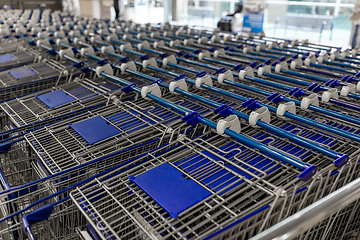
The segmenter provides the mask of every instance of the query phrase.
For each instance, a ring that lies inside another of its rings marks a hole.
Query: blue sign
[[[244,14],[243,26],[243,30],[244,32],[259,33],[263,30],[263,26],[264,14],[262,13],[248,13]]]

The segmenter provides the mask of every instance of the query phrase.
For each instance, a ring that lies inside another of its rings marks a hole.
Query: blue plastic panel
[[[21,69],[16,70],[12,71],[9,71],[9,72],[14,78],[18,80],[19,79],[27,77],[38,74],[33,70],[30,68],[23,68]]]
[[[75,101],[76,99],[68,94],[61,90],[57,90],[52,92],[40,95],[37,95],[36,98],[37,98],[45,104],[51,109],[64,104]]]
[[[10,55],[2,55],[4,56],[0,56],[0,63],[1,63],[13,60],[15,59],[14,56]]]
[[[130,180],[140,187],[145,192],[157,203],[174,218],[178,217],[179,212],[180,213],[211,195],[211,193],[191,179],[186,179],[182,173],[167,163],[161,165],[137,176],[137,177],[130,176]]]
[[[91,145],[121,133],[121,131],[99,116],[98,116],[91,118],[78,123],[73,124],[69,124],[70,129],[71,128],[79,134],[87,143]]]

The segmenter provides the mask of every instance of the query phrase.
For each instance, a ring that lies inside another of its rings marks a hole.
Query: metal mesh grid
[[[296,179],[296,171],[257,152],[242,146],[229,139],[210,134],[200,138],[183,140],[182,145],[159,156],[153,154],[146,163],[133,168],[128,172],[106,180],[99,185],[95,184],[89,188],[85,187],[72,193],[72,197],[76,203],[103,239],[120,238],[133,239],[143,235],[150,239],[164,238],[177,238],[186,237],[190,239],[203,237],[229,223],[275,200],[274,192],[277,186],[292,185],[291,183],[284,184],[284,179]],[[134,184],[130,182],[129,175],[136,176],[163,163],[167,163],[183,172],[186,176],[199,182],[203,187],[212,189],[213,193],[210,198],[200,202],[195,206],[181,213],[178,218],[174,219]],[[216,187],[206,180],[220,171],[219,179],[230,174],[232,179],[231,184],[224,182]],[[253,160],[257,156],[261,158],[255,166]],[[216,157],[221,158],[223,163],[217,162]],[[244,177],[244,171],[251,176]],[[241,169],[242,174],[235,169]],[[281,174],[291,174],[286,177]],[[199,168],[203,164],[205,168]],[[283,171],[285,167],[289,171]]]
[[[267,208],[262,209],[249,218],[245,219],[239,223],[223,231],[220,231],[206,239],[218,240],[229,239],[249,239],[264,230],[283,220],[287,217],[297,212],[313,203],[319,199],[344,186],[358,176],[359,166],[355,163],[349,163],[339,172],[330,170],[319,175],[319,179],[315,179],[305,188],[300,185],[296,184],[294,188],[286,193],[285,197],[283,196],[273,209]],[[354,230],[350,228],[347,232],[339,231],[339,229],[345,230],[344,226],[352,222],[355,222],[350,216],[353,211],[353,203],[337,215],[339,218],[337,220],[339,224],[330,229],[331,223],[327,220],[320,224],[314,227],[314,229],[301,235],[298,239],[324,239],[331,239],[341,239],[340,236],[343,232],[343,236],[352,236],[354,234]],[[321,235],[326,231],[328,231],[326,235]],[[334,220],[334,217],[329,218]],[[342,239],[347,239],[346,237]]]
[[[69,120],[32,132],[25,136],[28,142],[51,173],[55,173],[90,160],[107,154],[114,149],[120,149],[130,146],[135,143],[140,143],[147,140],[157,138],[162,138],[163,135],[170,126],[171,122],[178,120],[180,115],[166,108],[143,99],[133,101],[127,101],[116,106],[110,106],[98,109],[75,117]],[[100,142],[90,146],[82,137],[69,127],[67,123],[76,123],[96,116],[100,116],[120,131],[120,134]],[[207,112],[208,110],[203,106],[197,104],[189,100],[178,100],[177,96],[172,96],[172,101],[178,104],[199,112]]]
[[[19,43],[9,42],[5,42],[0,44],[0,53],[8,53],[13,52],[17,50],[18,46]]]
[[[0,236],[14,236],[19,235],[25,237],[25,233],[20,219],[26,214],[48,204],[54,204],[55,209],[52,216],[46,221],[41,222],[34,227],[36,234],[42,239],[47,239],[55,237],[65,237],[70,240],[74,235],[74,227],[80,227],[79,222],[73,221],[73,223],[54,225],[62,221],[60,215],[64,218],[71,219],[66,216],[61,214],[68,207],[79,212],[79,210],[72,207],[73,203],[68,201],[60,204],[60,200],[68,198],[69,193],[75,184],[80,184],[80,182],[90,178],[94,179],[99,174],[115,166],[125,171],[140,163],[157,147],[164,145],[162,148],[168,148],[174,144],[174,140],[181,134],[186,136],[193,137],[204,131],[201,127],[190,128],[185,124],[178,124],[177,126],[173,125],[173,131],[167,133],[163,139],[155,139],[140,143],[121,150],[115,149],[107,155],[85,163],[62,172],[49,176],[43,176],[49,174],[40,161],[31,162],[32,166],[32,171],[36,171],[38,177],[44,177],[36,181],[26,183],[15,188],[11,188],[0,193],[1,202],[0,203],[0,210],[1,218],[6,217],[15,212],[27,208],[25,212],[16,214],[16,217],[11,218],[11,221],[2,222],[3,227],[0,231]],[[29,204],[37,202],[39,203],[30,207]],[[54,236],[55,231],[60,236]],[[47,231],[42,231],[42,229],[47,229]],[[12,173],[15,175],[21,173]],[[79,214],[76,216],[83,216]]]
[[[16,127],[24,126],[30,124],[59,116],[80,110],[87,107],[94,106],[110,101],[109,97],[112,91],[119,89],[120,85],[116,85],[101,79],[96,79],[92,80],[88,79],[84,79],[64,84],[50,89],[13,100],[7,101],[0,105],[4,113]],[[74,98],[75,100],[71,102],[52,109],[37,98],[37,96],[54,91],[58,91],[61,90]]]
[[[358,117],[358,111],[345,106],[342,106],[338,104],[334,104],[324,103],[320,102],[319,105],[320,107],[345,114],[350,116],[357,117]],[[240,83],[260,89],[272,92],[276,92],[284,95],[287,96],[289,95],[287,90],[283,90],[275,87],[260,83],[251,81],[249,80],[240,80]],[[289,97],[294,98],[293,96],[289,96]],[[297,86],[300,87],[301,89],[301,86]]]
[[[28,52],[22,51],[17,51],[19,52],[14,52],[9,55],[13,56],[14,60],[7,61],[0,63],[0,69],[3,71],[7,69],[8,69],[23,65],[23,64],[30,63],[34,61],[34,56]],[[5,54],[3,55],[7,55],[9,54]]]
[[[250,236],[281,219],[285,215],[297,212],[300,209],[310,204],[321,197],[333,191],[344,184],[347,180],[352,178],[355,175],[346,167],[342,168],[339,173],[334,173],[336,172],[334,168],[326,168],[326,162],[329,162],[329,159],[316,153],[312,153],[308,150],[292,144],[291,142],[281,139],[264,131],[257,129],[247,127],[243,129],[243,133],[246,135],[256,139],[272,147],[289,153],[291,155],[297,156],[301,158],[306,159],[310,162],[319,165],[321,169],[320,174],[329,173],[325,179],[326,182],[310,184],[307,191],[303,190],[300,191],[302,184],[297,184],[294,182],[287,182],[279,185],[282,186],[286,186],[289,191],[295,192],[294,188],[297,189],[296,196],[290,201],[282,204],[288,208],[287,213],[283,213],[282,208],[274,202],[273,206],[270,210],[265,209],[261,212],[262,216],[258,219],[249,217],[255,221],[249,223],[247,227],[252,229],[247,229],[248,232],[246,236]],[[184,237],[195,238],[204,235],[200,235],[207,229],[214,227],[212,226],[220,227],[218,226],[224,223],[219,219],[223,218],[222,213],[214,218],[209,218],[204,212],[204,218],[200,219],[201,218],[196,219],[197,215],[192,219],[185,219],[191,223],[185,226],[182,221],[177,223],[179,225],[170,225],[169,230],[164,230],[164,225],[159,226],[156,222],[158,217],[166,218],[166,213],[162,212],[158,212],[159,206],[154,206],[154,204],[149,204],[140,189],[135,186],[125,182],[122,178],[120,183],[109,183],[111,187],[115,186],[115,188],[110,190],[103,186],[99,185],[100,188],[104,188],[106,193],[110,192],[113,194],[112,190],[126,196],[124,201],[119,204],[127,209],[130,205],[133,207],[128,209],[133,212],[133,217],[129,221],[123,215],[119,216],[126,221],[114,227],[116,230],[125,226],[126,229],[121,232],[125,237],[123,238],[131,238],[135,237],[140,238],[146,238],[146,234],[145,231],[137,230],[132,226],[127,226],[126,224],[135,222],[137,227],[149,230],[153,230],[154,226],[158,228],[157,232],[163,232],[162,237],[167,236],[175,238],[179,236]],[[286,128],[287,130],[295,133],[313,141],[340,152],[349,154],[351,160],[349,164],[353,164],[358,157],[359,148],[352,142],[337,138],[326,133],[325,132],[317,133],[312,129],[308,129],[308,127],[296,122],[289,122],[286,125],[286,120],[276,119],[271,122],[282,128]],[[68,223],[67,215],[76,216],[72,214],[76,211],[70,203],[68,202],[59,208],[57,212],[59,213],[58,218],[60,219],[57,224],[51,225],[53,224],[49,221],[47,226],[39,224],[32,230],[41,238],[54,238],[57,234],[71,238],[73,237],[62,232],[61,228],[63,224]],[[329,118],[324,115],[320,115],[315,116],[315,114],[307,112],[302,112],[303,115],[320,122],[323,122],[327,124],[352,133],[358,134],[358,129],[355,125]],[[183,106],[190,106],[190,108],[200,112],[201,113],[208,113],[208,107],[201,105],[202,104],[197,105],[193,102],[189,102],[181,98],[172,99],[174,102],[183,104]],[[345,218],[346,214],[338,214],[337,216],[333,217],[339,224],[345,222]],[[74,136],[74,132],[67,130],[67,134],[71,135],[71,138],[61,137],[61,142],[72,138],[79,142],[80,142],[78,137]],[[136,204],[141,204],[134,207],[133,202],[126,202],[129,194],[132,197],[140,199]],[[86,221],[80,220],[82,221],[75,221],[76,223],[69,228],[74,233],[76,226],[83,226]],[[30,144],[34,145],[34,141],[39,141],[39,139],[47,143],[48,139],[40,134],[41,135],[32,138],[34,138]],[[228,57],[225,59],[238,64],[239,59],[249,61],[245,58]],[[234,106],[236,102],[226,99],[230,101],[228,102],[220,98],[217,98],[212,95],[202,95],[213,99],[221,100],[227,103],[231,102],[232,106]],[[250,92],[244,91],[238,91],[237,93],[247,96],[255,96],[255,95]],[[128,102],[121,106],[131,113],[134,113],[129,110],[132,105]],[[340,109],[341,111],[356,117],[356,113],[346,109]],[[267,226],[262,223],[258,226],[259,219],[265,218],[264,222],[268,221]],[[137,81],[142,84],[145,83],[139,78],[133,78],[134,81]],[[36,149],[35,151],[40,155],[44,154],[43,150]],[[261,184],[257,185],[261,192],[264,182],[261,182]],[[87,205],[81,205],[82,209],[88,210],[89,209]],[[148,238],[158,237],[151,232]],[[154,75],[155,76],[161,76],[166,78],[166,82],[171,80],[163,75]],[[128,55],[133,58],[137,58],[139,57],[135,54]],[[162,125],[158,123],[166,120],[162,119],[160,121],[157,120],[155,124]],[[195,229],[196,224],[202,225],[199,229]],[[110,222],[115,221],[112,215],[109,219]],[[264,98],[260,95],[256,95],[259,100]],[[131,129],[124,135],[127,135],[135,129]],[[225,212],[232,214],[233,213],[226,208]],[[54,228],[59,229],[56,234],[52,229]],[[181,144],[185,144],[184,139],[180,139]],[[166,160],[172,163],[178,160]],[[209,144],[207,139],[202,144]],[[276,195],[276,191],[271,190],[272,194]],[[163,160],[155,159],[161,164]],[[330,105],[329,109],[334,109],[336,108]],[[46,130],[52,133],[50,128],[46,128]],[[196,151],[195,147],[188,151]],[[344,212],[349,213],[351,207]],[[324,230],[319,230],[316,236],[320,236],[319,232]],[[101,200],[95,199],[94,201],[98,203]],[[105,237],[109,237],[109,236],[102,231]],[[50,145],[45,148],[55,148]],[[344,171],[346,171],[346,177],[343,177]],[[209,210],[207,213],[211,212],[210,217],[214,213]],[[118,202],[114,200],[113,204],[116,205]],[[225,66],[221,64],[213,64],[219,66]],[[66,146],[65,149],[70,149],[70,146]],[[154,54],[148,54],[151,56],[157,56]],[[82,142],[79,146],[84,147]],[[76,219],[81,218],[78,214]],[[352,232],[355,227],[348,227],[352,229]],[[258,170],[251,169],[257,173]],[[212,208],[211,203],[210,206],[205,206],[210,208]],[[200,223],[199,219],[205,221]],[[194,92],[198,92],[193,89],[190,89]],[[201,172],[194,172],[201,175]],[[255,190],[251,189],[250,194],[253,190],[257,194]],[[266,87],[266,91],[271,88]],[[151,164],[149,168],[154,168]],[[129,217],[128,213],[124,212],[124,213]],[[319,229],[323,229],[325,227],[319,227]],[[92,194],[89,198],[93,199]],[[17,109],[13,112],[19,112]],[[145,213],[140,211],[144,209]],[[270,185],[265,181],[266,185]],[[216,212],[218,209],[212,210]],[[195,230],[191,230],[193,226]],[[207,148],[203,151],[208,151]],[[47,169],[42,169],[46,172]],[[243,167],[247,166],[246,163]],[[217,205],[218,202],[214,201]],[[145,112],[144,115],[149,112]],[[157,114],[156,118],[159,118]],[[104,153],[108,153],[105,150]],[[95,154],[97,158],[99,156]],[[340,177],[334,177],[336,176],[342,176]],[[118,214],[115,211],[114,214]],[[68,208],[67,203],[70,207]],[[168,227],[166,224],[165,228]],[[243,236],[242,234],[239,239]],[[145,172],[148,168],[144,170]],[[227,202],[226,204],[231,204]],[[159,112],[155,113],[159,114]],[[258,184],[258,182],[254,183]]]

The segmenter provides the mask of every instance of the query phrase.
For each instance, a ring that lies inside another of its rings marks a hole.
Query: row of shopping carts
[[[249,239],[359,178],[360,108],[360,59],[356,49],[344,50],[335,47],[268,37],[263,34],[245,36],[199,28],[166,24],[152,25],[141,25],[125,21],[108,21],[76,17],[48,10],[3,11],[1,15],[0,69],[1,123],[0,144],[0,239]],[[354,202],[322,222],[303,232],[296,238],[303,239],[357,239],[360,220],[357,216],[358,203]]]

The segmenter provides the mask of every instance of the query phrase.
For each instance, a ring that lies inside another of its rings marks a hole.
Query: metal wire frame
[[[0,156],[0,179],[1,177],[0,189],[4,190],[14,186],[20,185],[29,182],[38,178],[31,167],[31,161],[33,158],[29,153],[29,149],[27,145],[23,142],[19,142],[13,144],[12,148],[6,153],[2,153]]]
[[[25,51],[19,51],[15,52],[7,54],[2,54],[2,56],[9,55],[10,55],[15,59],[8,61],[7,61],[0,63],[0,71],[2,71],[16,67],[29,63],[33,62],[35,58],[34,53],[35,52]]]
[[[289,86],[300,88],[298,89],[306,88],[306,86],[299,84],[291,82],[283,81],[272,77],[262,76],[261,78],[269,81],[278,83]],[[353,110],[345,107],[345,108],[338,104],[333,104],[333,105],[321,103],[321,106],[325,108],[329,107],[327,106],[332,106],[332,109],[337,109],[337,108],[341,109],[340,112],[343,109],[347,109],[349,113],[350,112],[353,112],[353,114],[356,114],[356,110]],[[359,105],[360,101],[358,99],[349,97],[341,97],[340,100],[343,100],[349,102],[358,103]],[[278,88],[277,92],[280,92],[285,94],[289,91]],[[250,84],[253,82],[249,80],[244,80],[242,81],[248,83],[246,84]],[[263,84],[265,88],[268,88],[269,86],[265,84]],[[293,78],[294,78],[294,76],[290,76]],[[339,88],[341,87],[340,85]]]
[[[25,95],[34,92],[49,88],[66,82],[70,80],[71,78],[80,74],[79,70],[74,70],[72,66],[67,62],[58,62],[51,60],[44,59],[42,62],[36,62],[23,67],[19,67],[18,69],[26,68],[28,67],[38,74],[27,77],[20,79],[15,79],[10,73],[6,72],[0,73],[0,81],[2,86],[0,89],[0,100],[5,100]]]
[[[18,79],[16,79],[8,72],[2,72],[0,75],[2,87],[9,87],[15,85],[22,84],[24,83],[37,81],[46,78],[56,77],[59,75],[59,71],[50,65],[45,62],[42,62],[38,63],[31,63],[33,64],[11,69],[14,71],[29,68],[37,74],[31,76]]]
[[[342,106],[338,104],[325,103],[319,102],[319,106],[323,108],[331,110],[345,114],[350,116],[357,117],[359,116],[359,112],[357,110],[344,106]],[[258,88],[259,89],[265,90],[267,91],[276,92],[288,97],[293,98],[295,97],[289,95],[287,90],[283,90],[275,87],[260,83],[251,81],[246,79],[244,80],[238,80],[240,83]],[[345,101],[347,101],[348,99],[347,97]]]
[[[101,94],[106,94],[112,90],[120,87],[100,79],[91,80],[86,79],[84,80],[70,83],[56,89],[62,89],[78,99],[78,101],[69,105],[54,109],[51,109],[37,99],[35,95],[16,100],[12,102],[3,104],[3,109],[7,108],[7,114],[11,106],[12,113],[9,118],[3,117],[3,122],[11,120],[11,122],[4,127],[9,130],[1,137],[12,137],[11,142],[19,134],[25,131],[32,130],[36,128],[66,119],[111,103],[110,99],[116,92],[109,93],[108,97],[102,97]],[[10,153],[2,155],[6,156],[14,152],[20,155],[30,155],[27,158],[14,155],[8,156],[0,167],[0,171],[3,170],[2,178],[5,182],[5,184],[13,186],[17,184],[13,179],[24,179],[24,183],[30,182],[28,175],[34,172],[31,161],[37,162],[29,147],[21,148],[16,148],[17,144],[22,144],[27,146],[24,141],[13,144]],[[17,131],[11,131],[13,126],[22,123],[19,119],[27,124],[36,122],[32,125],[27,125]],[[41,166],[39,169],[45,169],[42,176],[48,175],[46,168],[38,161]],[[41,118],[51,117],[48,121],[37,123]],[[47,90],[43,92],[51,92],[51,90]],[[24,122],[25,116],[28,121]]]
[[[53,209],[53,214],[49,220],[36,224],[32,226],[32,230],[37,239],[63,239],[67,240],[74,239],[82,239],[76,230],[81,227],[82,229],[86,224],[86,220],[82,214],[78,210],[74,204],[72,204],[71,199],[67,200],[67,201],[57,205]],[[25,238],[28,237],[25,235],[21,235]]]
[[[32,132],[24,137],[51,174],[58,172],[98,157],[103,156],[114,149],[121,149],[135,143],[140,143],[149,139],[162,138],[164,134],[169,128],[172,122],[182,118],[176,112],[144,99],[140,99],[133,101],[125,101],[118,105],[103,107],[75,117],[69,120],[65,120],[58,124],[54,124]],[[120,131],[120,134],[100,142],[90,145],[79,135],[67,125],[70,123],[76,123],[96,116],[100,116]],[[201,113],[212,112],[203,106],[188,100],[180,100],[178,104]],[[174,102],[178,101],[178,96],[171,96]]]
[[[330,239],[328,238],[335,239],[357,239],[358,233],[357,229],[353,229],[354,231],[347,233],[345,229],[347,224],[350,223],[358,226],[359,222],[355,221],[352,217],[358,209],[357,207],[358,201],[349,205],[343,209],[332,215],[332,216],[313,227],[299,236],[294,239]]]
[[[288,198],[281,198],[277,206],[275,206],[271,212],[269,208],[264,208],[254,214],[248,218],[224,229],[224,230],[210,236],[206,239],[218,240],[231,239],[238,239],[243,240],[248,239],[254,236],[291,215],[297,212],[313,203],[350,182],[355,178],[359,176],[360,164],[357,162],[350,162],[344,166],[340,172],[331,170],[327,171],[324,171],[315,178],[312,181],[307,187],[295,186],[292,191],[287,194]],[[308,236],[304,239],[321,239],[319,234],[316,236],[316,233]],[[334,234],[328,234],[326,239],[338,239]],[[346,209],[349,217],[351,210]],[[342,217],[343,220],[348,220],[348,217]],[[268,216],[266,223],[264,216]],[[339,230],[340,226],[335,228]]]
[[[320,169],[326,168],[330,164],[332,163],[332,159],[328,157],[310,150],[312,149],[305,148],[284,138],[278,136],[268,131],[250,126],[247,122],[243,121],[242,120],[243,126],[241,133],[244,135],[269,146],[281,152],[291,155],[308,163],[314,164]],[[272,114],[273,124],[280,128],[301,136],[311,141],[330,148],[335,144],[338,151],[340,148],[342,153],[345,152],[349,153],[351,160],[352,160],[358,155],[353,153],[357,152],[356,144],[348,145],[349,143],[335,138],[331,138],[330,136],[319,131],[314,132],[303,126],[299,125],[299,127],[293,125],[287,121],[276,116],[276,114]],[[196,94],[220,103],[225,104],[239,110],[238,104],[234,99],[221,97],[219,94],[214,95],[210,92],[199,90],[195,88],[190,88],[190,91]],[[160,74],[163,80],[165,78],[165,82],[169,81],[169,77],[162,74],[153,73],[158,77]],[[242,111],[250,114],[250,110],[243,108]],[[147,71],[147,74],[152,75],[153,71]]]
[[[18,49],[19,44],[21,44],[21,42],[17,42],[13,40],[15,39],[10,39],[12,40],[9,40],[5,42],[1,42],[0,45],[0,54],[14,52]]]
[[[351,161],[357,159],[359,152],[357,143],[346,139],[340,138],[319,130],[310,128],[301,123],[284,118],[280,118],[273,113],[271,116],[271,124],[285,130],[333,150],[339,152],[349,155],[349,160]],[[308,111],[299,110],[298,114],[340,129],[346,131],[353,133],[360,133],[359,129],[356,125],[344,121],[340,121],[324,114],[316,113]],[[247,128],[246,132],[244,127],[242,133],[248,134],[252,139],[254,135],[257,140],[262,139],[263,143],[267,143],[271,146],[279,140],[279,145],[274,144],[279,147],[287,147],[293,144],[289,142],[285,145],[284,141],[286,140],[273,135],[270,132],[264,131],[258,128],[249,127],[248,123],[243,122]],[[251,110],[244,107],[239,106],[242,102],[235,100],[235,99],[211,92],[198,90],[190,87],[189,91],[221,103],[229,105],[238,110],[247,114],[251,114]],[[257,99],[264,103],[275,106],[275,104],[263,98],[262,95],[238,88],[225,87],[225,89],[236,94]],[[315,161],[312,163],[321,168],[327,166],[329,160],[324,156],[319,157],[309,157],[309,161]],[[169,75],[149,70],[145,70],[146,74],[155,76],[165,80],[165,82],[170,82]],[[179,70],[171,68],[170,70],[179,71]],[[220,87],[224,89],[224,85]],[[281,141],[284,145],[280,144]]]
[[[307,230],[302,233],[294,239],[353,239],[357,239],[359,233],[358,228],[360,224],[360,219],[358,215],[359,207],[359,199],[351,204],[333,214],[324,220]],[[354,180],[360,176],[360,168],[358,163],[353,174],[353,177],[349,180]]]
[[[180,139],[181,145],[161,155],[151,154],[149,160],[142,164],[135,167],[128,171],[110,178],[98,179],[90,185],[79,188],[71,193],[71,197],[102,239],[133,239],[143,236],[150,239],[164,238],[169,239],[182,238],[195,239],[202,238],[216,231],[262,207],[269,204],[275,204],[279,199],[278,188],[285,189],[290,188],[298,182],[296,178],[296,170],[271,159],[254,150],[247,148],[228,138],[209,133],[201,137],[193,139],[186,138]],[[211,196],[179,214],[179,218],[173,218],[139,188],[128,179],[130,175],[135,176],[165,163],[169,164],[183,173],[186,177],[195,181],[203,187],[212,192]],[[229,182],[221,179],[229,175]],[[217,173],[215,180],[208,179]],[[253,160],[260,157],[257,162]],[[247,173],[251,176],[244,177]],[[242,170],[240,174],[236,170]]]
[[[7,130],[11,128],[9,125],[20,127],[24,126],[48,119],[58,117],[73,112],[77,112],[82,109],[92,106],[95,106],[100,104],[109,102],[112,94],[116,94],[117,89],[121,88],[121,85],[98,78],[94,79],[77,79],[74,81],[57,86],[54,86],[50,89],[45,90],[4,102],[0,106],[3,112],[2,123],[2,129]],[[50,108],[40,100],[36,96],[59,90],[61,90],[74,98],[75,100],[69,103],[54,108]],[[32,128],[39,127],[38,125],[30,127]]]
[[[277,125],[282,128],[286,127],[291,131],[293,130],[301,135],[306,136],[313,141],[323,144],[331,148],[334,146],[334,148],[341,152],[347,152],[352,160],[358,159],[358,155],[359,151],[355,143],[352,147],[348,148],[348,142],[343,140],[341,144],[338,144],[338,139],[334,138],[333,140],[328,141],[328,135],[317,132],[315,132],[312,134],[309,133],[309,128],[305,127],[301,130],[298,128],[289,126],[287,119],[282,121],[287,123],[281,127],[280,123],[280,119],[277,119]],[[336,183],[337,187],[334,187],[335,183],[331,183],[326,187],[318,187],[318,189],[323,189],[321,192],[317,191],[316,197],[322,196],[325,192],[326,195],[344,185],[345,184],[340,184],[340,180]],[[304,207],[307,206],[313,202],[313,200],[307,200],[310,199],[306,197],[307,202],[302,201],[298,206]],[[254,134],[259,135],[258,130],[250,129]],[[324,162],[325,158],[324,160],[320,156],[318,159]],[[299,197],[296,199],[304,199]],[[200,90],[196,93],[199,94]],[[351,174],[348,171],[347,174]],[[211,99],[216,100],[217,99]],[[274,123],[274,121],[271,122]]]
[[[121,150],[117,149],[105,156],[85,163],[67,170],[20,186],[14,187],[0,193],[0,214],[2,219],[22,209],[26,209],[26,211],[21,213],[16,214],[7,221],[1,221],[0,237],[9,236],[14,237],[18,235],[20,239],[24,239],[26,234],[21,223],[21,219],[25,214],[37,209],[40,207],[50,203],[55,205],[60,201],[64,200],[68,197],[71,190],[77,184],[82,184],[79,182],[90,178],[94,179],[99,174],[116,166],[124,171],[135,166],[145,159],[153,151],[160,146],[164,146],[160,149],[166,149],[173,145],[179,135],[186,136],[191,138],[202,133],[204,129],[198,126],[194,128],[184,123],[178,122],[173,126],[173,131],[165,133],[167,137],[154,139],[135,145],[130,146]],[[74,220],[73,224],[68,223],[68,225],[62,224],[55,227],[52,231],[64,232],[63,237],[68,233],[73,237],[74,231],[66,231],[70,229],[75,230],[70,226],[79,227]],[[45,172],[40,161],[31,162],[33,170],[40,176]],[[42,227],[38,227],[36,233],[44,235],[53,233]],[[57,214],[55,217],[48,221],[61,221]],[[53,212],[54,214],[61,213],[61,208]],[[39,201],[37,205],[28,206],[36,202]],[[44,224],[49,224],[45,220]],[[64,206],[65,203],[60,205]]]

